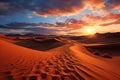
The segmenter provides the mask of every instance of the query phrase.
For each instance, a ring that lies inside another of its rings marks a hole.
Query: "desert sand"
[[[116,61],[120,61],[120,58],[119,57],[105,58],[98,56],[95,55],[87,49],[85,48],[83,44],[74,40],[63,38],[55,38],[51,41],[50,42],[49,41],[45,42],[46,44],[38,42],[38,44],[42,44],[38,49],[38,45],[37,46],[33,45],[31,49],[30,46],[25,47],[24,45],[20,46],[22,44],[30,45],[28,44],[34,44],[33,42],[27,43],[29,41],[22,43],[20,41],[18,45],[15,45],[18,43],[13,44],[13,43],[6,40],[7,39],[0,38],[0,80],[120,80],[120,68],[119,70],[120,64],[118,63],[116,63]],[[55,43],[53,47],[51,43],[53,41]],[[43,46],[44,48],[40,48]],[[60,46],[55,46],[58,45]]]

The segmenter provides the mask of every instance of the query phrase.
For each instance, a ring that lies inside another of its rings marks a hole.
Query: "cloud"
[[[100,16],[88,15],[84,15],[88,18],[91,18],[97,20],[97,19],[100,20],[106,20],[119,19],[120,17],[119,18],[120,14],[116,14],[110,13],[107,15],[102,17]]]
[[[101,8],[101,9],[106,11],[114,9],[120,9],[120,0],[86,0],[86,5],[87,5],[93,10],[95,10],[97,8]]]
[[[18,13],[22,11],[28,10],[33,12],[33,14],[44,16],[59,16],[57,15],[63,16],[67,16],[76,14],[80,12],[84,7],[84,1],[82,0],[44,0],[46,1],[42,0],[4,0],[6,1],[1,0],[0,3],[0,13],[1,11],[0,15],[10,15],[16,13]]]
[[[107,0],[106,5],[107,9],[116,9],[120,8],[120,0]]]
[[[9,26],[0,25],[0,33],[7,34],[23,34],[21,35],[30,33],[35,34],[47,35],[51,35],[56,34],[57,36],[58,32],[61,32],[59,30],[51,29],[43,28],[33,27],[29,28],[21,27],[21,28],[16,26],[14,27],[9,27],[11,26],[7,27]]]
[[[66,21],[62,22],[57,22],[53,24],[51,23],[28,23],[22,22],[24,23],[15,22],[4,25],[0,25],[1,30],[2,29],[6,29],[21,30],[30,31],[36,34],[52,35],[54,34],[56,35],[60,35],[71,34],[69,35],[79,34],[77,33],[81,34],[80,30],[85,27],[90,26],[88,27],[92,26],[96,26],[95,25],[102,27],[100,26],[107,26],[111,25],[120,24],[120,14],[116,14],[110,13],[108,15],[104,16],[99,16],[89,15],[85,15],[85,20],[68,19]]]
[[[94,10],[96,8],[105,8],[105,4],[104,0],[86,0],[86,5],[90,7]]]
[[[86,25],[88,25],[88,23],[86,21],[73,19],[69,19],[65,21],[67,27],[71,29],[78,29],[82,28]]]
[[[118,24],[120,24],[120,14],[114,14],[110,13],[110,14],[106,16],[106,22],[102,24],[100,25],[102,26],[106,26],[111,25],[115,24],[113,25]],[[104,20],[103,19],[103,21],[104,21]]]
[[[12,28],[5,25],[0,25],[0,28]]]
[[[14,22],[16,23],[12,23],[4,25],[0,25],[0,33],[9,34],[24,34],[31,33],[35,34],[48,35],[59,35],[63,33],[64,31],[65,30],[61,30],[57,27],[59,27],[59,25],[56,26],[55,24],[45,23],[20,23]]]
[[[120,19],[117,20],[112,22],[101,24],[101,26],[107,26],[115,24],[116,26],[116,24],[120,24]]]
[[[75,15],[79,13],[83,10],[87,8],[89,6],[93,11],[97,8],[100,8],[105,10],[109,9],[109,10],[114,8],[117,9],[115,8],[120,8],[120,0],[1,0],[0,3],[0,13],[1,17],[3,15],[10,15],[23,12],[27,11],[31,11],[34,14],[40,16],[68,16]],[[28,16],[28,18],[31,18],[31,16]]]
[[[104,16],[99,16],[89,15],[85,15],[84,19],[85,17],[86,21],[90,22],[88,23],[90,24],[95,24],[103,26],[106,26],[112,24],[119,24],[120,16],[119,18],[120,14],[116,14],[110,13],[108,15]]]
[[[84,6],[88,7],[89,5],[90,10],[95,14],[96,13],[102,16],[104,15],[104,16],[110,13],[114,13],[115,9],[117,12],[118,13],[120,9],[120,0],[85,0],[86,5]],[[99,9],[99,10],[98,11],[98,9]]]
[[[64,22],[56,22],[55,24],[47,23],[17,23],[17,22],[6,24],[6,26],[8,26],[12,28],[39,28],[42,27],[40,28],[54,29],[60,29],[58,30],[62,29],[66,29],[65,28],[70,30],[71,29],[76,29],[84,27],[83,26],[88,24],[88,23],[82,20],[69,19]]]
[[[7,24],[5,25],[0,25],[1,30],[2,29],[6,29],[21,30],[31,31],[36,34],[42,34],[46,35],[50,34],[54,35],[52,34],[59,35],[64,35],[70,32],[70,31],[83,28],[86,24],[87,25],[89,24],[85,22],[86,21],[71,19],[69,19],[64,22],[56,22],[55,24],[45,23],[20,23],[16,22]]]
[[[39,27],[45,27],[43,28],[52,27],[56,27],[56,25],[55,24],[45,23],[21,23],[15,22],[13,23],[8,24],[6,25],[11,27],[18,28],[27,28],[34,27],[32,28]]]
[[[110,13],[107,17],[110,19],[120,19],[120,14],[114,14]]]
[[[0,16],[11,15],[13,14],[22,12],[24,10],[21,6],[16,3],[12,3],[8,2],[9,3],[4,2],[0,2]]]
[[[40,15],[45,16],[68,16],[78,14],[82,9],[83,11],[84,5],[84,1],[82,0],[50,0],[44,1],[40,0],[40,4],[37,5],[41,6],[36,8],[38,9],[34,10],[33,9],[33,14],[39,15],[42,16]]]

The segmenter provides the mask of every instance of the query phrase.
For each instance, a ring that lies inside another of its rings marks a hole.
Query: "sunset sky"
[[[7,34],[22,34],[22,35],[30,33],[34,34],[53,35],[86,35],[98,33],[115,32],[120,32],[120,0],[0,0],[0,33]]]

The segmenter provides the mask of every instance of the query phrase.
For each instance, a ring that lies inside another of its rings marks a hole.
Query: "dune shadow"
[[[25,39],[15,43],[15,44],[25,47],[32,49],[43,51],[45,51],[49,50],[53,48],[59,47],[64,45],[64,43],[60,42],[53,38],[49,39],[38,39],[32,38],[34,39]]]
[[[120,56],[119,52],[120,54],[120,43],[113,43],[115,44],[111,43],[113,44],[108,44],[96,46],[85,46],[88,50],[89,51],[93,53],[98,56],[100,56],[102,53],[102,55],[107,53],[108,54],[102,57],[107,58],[108,58],[109,55],[114,56]],[[109,56],[109,58],[110,58],[110,57]]]

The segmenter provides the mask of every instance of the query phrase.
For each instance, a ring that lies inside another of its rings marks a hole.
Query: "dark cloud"
[[[42,5],[39,9],[34,11],[33,13],[37,15],[50,16],[51,15],[55,16],[59,15],[66,16],[73,15],[79,13],[84,7],[84,1],[82,0],[49,0],[45,1],[41,2],[42,3],[38,5]]]
[[[5,25],[0,25],[0,28],[9,28],[8,26]],[[11,28],[11,27],[10,28]]]
[[[88,7],[88,6],[92,8],[93,9],[97,8],[101,8],[105,10],[105,9],[120,8],[120,0],[0,0],[0,15],[9,15],[22,12],[27,11],[32,11],[33,13],[34,14],[42,16],[67,16],[74,15],[78,13],[82,10]]]
[[[32,11],[33,11],[33,13],[38,15],[47,16],[53,15],[53,16],[57,15],[61,15],[66,16],[72,15],[79,12],[82,8],[83,10],[84,5],[83,1],[85,0],[4,0],[6,1],[2,0],[0,2],[0,13],[1,11],[0,15],[8,15],[16,13],[27,10]]]
[[[24,9],[20,6],[22,5],[18,5],[17,3],[3,2],[0,2],[0,16],[8,15],[12,15],[13,14],[22,12]]]
[[[55,24],[45,23],[19,23],[16,22],[12,23],[6,25],[9,26],[13,27],[20,28],[33,27],[56,27],[56,25]]]
[[[85,25],[88,25],[88,23],[82,20],[70,19],[69,19],[64,22],[56,22],[55,24],[47,23],[21,23],[13,22],[15,23],[6,24],[6,26],[8,26],[12,28],[40,28],[38,27],[46,28],[50,28],[48,29],[53,28],[57,28],[55,29],[59,28],[57,29],[65,27],[64,28],[66,27],[68,29],[74,29],[81,28]]]
[[[109,9],[116,9],[120,8],[120,0],[107,0],[106,4],[106,8]]]
[[[18,22],[11,23],[4,25],[0,25],[0,29],[8,29],[6,30],[10,29],[11,31],[11,29],[16,30],[18,30],[16,31],[23,29],[21,30],[30,31],[36,34],[42,34],[46,35],[51,34],[58,34],[56,35],[64,34],[68,33],[70,31],[83,28],[86,24],[87,25],[89,24],[85,22],[86,21],[71,19],[69,19],[64,22],[56,22],[56,24],[44,23],[16,23]]]
[[[56,34],[57,31],[58,33],[58,30],[50,29],[44,28],[40,28],[36,27],[26,28],[25,26],[23,27],[17,27],[19,26],[11,27],[9,25],[9,27],[5,25],[0,25],[0,33],[7,34],[26,34],[30,33],[35,34],[47,35],[51,35]]]
[[[4,25],[0,25],[0,33],[9,34],[24,34],[31,33],[35,34],[48,35],[54,35],[52,34],[56,35],[54,34],[59,35],[60,35],[62,31],[65,31],[63,30],[59,30],[58,26],[59,28],[59,25],[47,23],[20,23],[14,22],[16,23],[12,23]],[[42,27],[39,27],[40,26]]]

